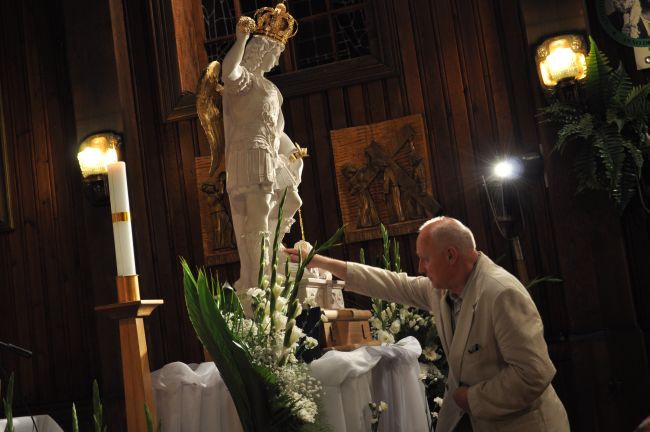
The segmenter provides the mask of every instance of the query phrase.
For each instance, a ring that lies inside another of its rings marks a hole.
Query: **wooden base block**
[[[336,310],[323,310],[323,314],[327,317],[328,321],[323,323],[324,337],[321,345],[324,350],[328,350],[333,349],[341,351],[351,351],[361,346],[374,345],[379,345],[378,341],[373,340],[368,321],[372,315],[370,311],[354,309],[340,309]]]

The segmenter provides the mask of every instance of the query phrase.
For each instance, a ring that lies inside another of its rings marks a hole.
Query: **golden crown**
[[[287,11],[286,6],[282,0],[275,8],[267,7],[263,7],[257,10],[255,14],[256,24],[256,28],[253,33],[256,35],[262,35],[275,40],[285,45],[289,38],[293,37],[297,33],[298,27],[298,22]]]

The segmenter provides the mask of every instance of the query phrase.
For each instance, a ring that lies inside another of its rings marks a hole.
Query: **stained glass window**
[[[291,39],[287,47],[290,57],[281,64],[281,72],[294,71],[337,61],[359,57],[370,54],[365,5],[368,0],[291,0],[287,2],[289,12],[298,20],[299,26],[297,35]],[[222,60],[233,42],[237,17],[243,14],[251,17],[258,8],[276,3],[266,0],[202,0],[203,12],[205,22],[206,48],[209,60]]]

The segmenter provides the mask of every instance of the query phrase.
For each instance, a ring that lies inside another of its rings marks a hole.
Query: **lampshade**
[[[118,161],[117,151],[120,143],[120,136],[114,133],[108,132],[90,135],[81,142],[78,155],[77,155],[82,174],[84,178],[91,176],[107,174],[107,165]]]
[[[582,36],[571,34],[557,36],[547,39],[540,44],[536,51],[536,63],[540,81],[543,87],[547,89],[553,89],[562,81],[580,80],[586,77],[587,70],[586,63],[586,56],[588,52],[587,46]]]

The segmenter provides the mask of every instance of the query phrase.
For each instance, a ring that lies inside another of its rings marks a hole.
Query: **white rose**
[[[411,320],[408,322],[408,326],[411,328],[413,328],[414,327],[416,323],[415,320]]]
[[[393,334],[398,334],[401,328],[401,325],[399,321],[400,320],[394,320],[391,325],[390,328],[390,332]]]
[[[311,337],[308,336],[305,340],[305,348],[308,349],[312,349],[318,346],[318,342],[315,338]]]
[[[383,330],[379,330],[377,334],[378,338],[378,340],[382,343],[394,343],[394,336],[389,333]]]
[[[431,361],[435,361],[439,359],[440,355],[434,349],[430,347],[427,347],[423,350],[423,354],[427,360]]]
[[[378,406],[377,410],[379,411],[377,412],[383,412],[387,410],[388,408],[388,404],[386,403],[387,402],[381,401]]]
[[[434,398],[434,402],[439,406],[441,407],[443,403],[443,399],[439,397],[435,397],[437,398]]]

